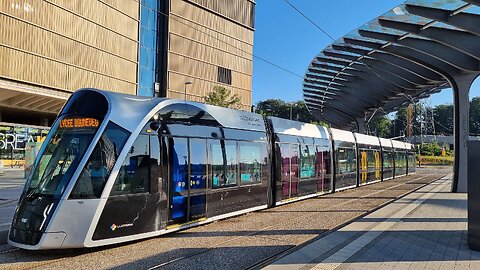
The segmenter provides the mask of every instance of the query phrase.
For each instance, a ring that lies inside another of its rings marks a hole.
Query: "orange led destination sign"
[[[80,128],[93,127],[95,128],[99,126],[99,122],[97,119],[91,118],[66,118],[61,120],[59,128]]]

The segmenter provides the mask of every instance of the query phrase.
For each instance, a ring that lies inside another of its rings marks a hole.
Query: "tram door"
[[[361,175],[361,184],[365,184],[368,178],[368,156],[366,151],[362,151],[361,154],[361,163],[360,167]]]
[[[282,164],[282,199],[287,199],[297,197],[298,177],[299,147],[297,144],[281,144]]]
[[[380,180],[381,178],[381,159],[379,150],[374,152],[375,164],[375,180]]]
[[[169,217],[169,225],[183,223],[205,217],[206,209],[206,140],[202,139],[196,139],[178,138],[174,137],[169,139],[169,169],[170,173],[169,190],[169,206],[170,210]]]

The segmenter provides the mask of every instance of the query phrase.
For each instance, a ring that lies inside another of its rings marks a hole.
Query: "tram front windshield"
[[[34,169],[29,176],[26,186],[27,197],[48,197],[57,198],[61,196],[65,188],[68,184],[79,163],[90,144],[99,126],[99,120],[92,118],[70,117],[63,117],[60,121],[49,140],[44,151],[40,157],[38,157]]]

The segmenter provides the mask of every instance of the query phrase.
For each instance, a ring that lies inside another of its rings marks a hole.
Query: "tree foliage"
[[[469,128],[470,134],[475,135],[480,135],[480,97],[474,97],[470,102],[470,113]],[[453,115],[452,118],[453,120]]]
[[[226,87],[219,86],[215,86],[213,91],[208,93],[204,98],[205,103],[217,106],[229,108],[239,108],[240,106],[240,98],[237,94],[233,94],[232,95],[231,90],[224,88]]]
[[[452,135],[454,128],[454,109],[452,104],[444,104],[433,107],[423,106],[418,102],[411,111],[409,116],[406,108],[402,108],[397,111],[393,120],[391,120],[384,116],[372,119],[369,124],[369,130],[374,134],[380,137],[388,138],[401,136],[403,135],[407,136],[409,129],[413,135],[428,134],[433,134],[433,126],[435,130],[435,134]],[[303,101],[289,103],[278,99],[269,99],[259,102],[256,106],[256,112],[264,115],[290,119],[290,110],[292,110],[292,119],[305,122],[320,124],[328,126],[326,123],[320,122],[311,115]],[[480,136],[480,97],[474,97],[470,102],[470,113],[469,124],[470,134]],[[438,148],[435,152],[438,153]]]
[[[435,130],[437,134],[439,134],[448,135],[453,134],[453,105],[449,104],[443,104],[437,106],[433,108],[433,113],[435,121]]]
[[[393,122],[390,120],[385,116],[381,116],[370,121],[369,126],[370,130],[374,132],[377,136],[385,138],[391,137]]]
[[[420,149],[420,154],[423,156],[441,156],[443,147],[436,143],[428,143],[430,144],[425,144],[418,146]],[[447,156],[451,156],[454,154],[448,149],[446,149],[446,154]]]
[[[325,124],[325,123],[320,122],[311,115],[307,108],[306,104],[302,101],[298,101],[289,103],[279,99],[266,99],[268,100],[258,102],[256,106],[255,112],[267,116],[273,116],[286,119],[290,119],[308,123]]]

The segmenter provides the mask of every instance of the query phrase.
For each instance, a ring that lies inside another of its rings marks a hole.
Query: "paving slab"
[[[467,243],[467,193],[450,193],[452,175],[450,174],[390,204],[295,251],[275,261],[265,268],[269,270],[290,269],[419,269],[480,269],[480,253],[469,250]]]

